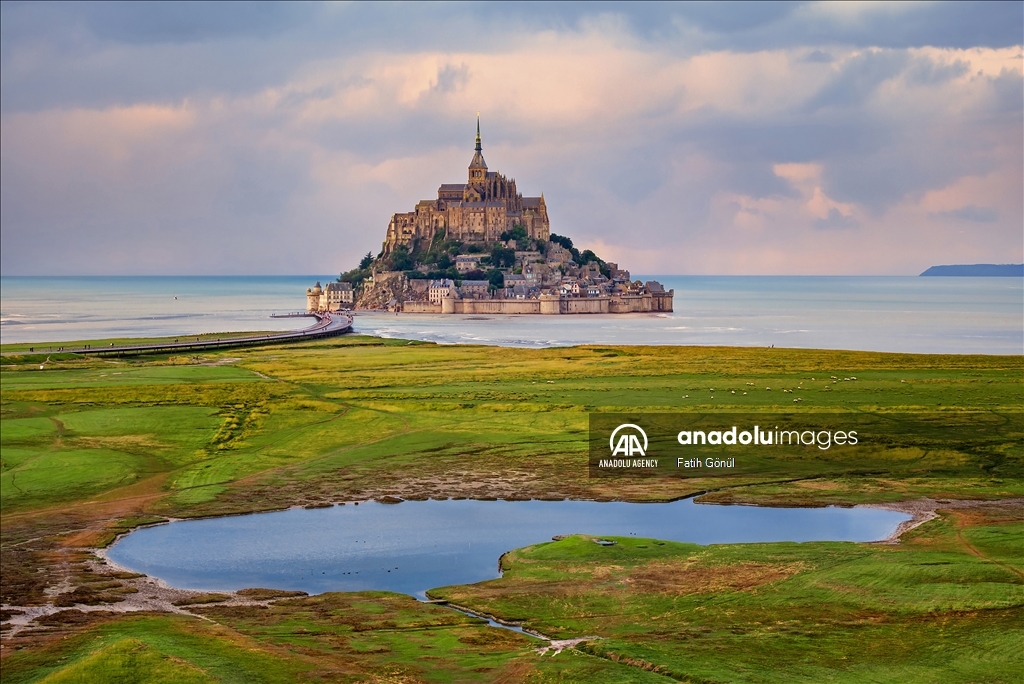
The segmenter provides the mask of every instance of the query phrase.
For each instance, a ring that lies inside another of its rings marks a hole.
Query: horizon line
[[[200,278],[223,277],[248,278],[259,277],[264,278],[337,277],[332,274],[314,273],[268,274],[264,273],[234,274],[213,273],[201,274],[168,274],[0,274],[0,278],[169,278]],[[752,273],[736,274],[710,273],[644,273],[630,274],[657,277],[922,277],[922,273],[874,274],[828,273],[764,274]],[[1008,264],[943,264],[938,266],[1024,266],[1024,264],[1006,263]]]

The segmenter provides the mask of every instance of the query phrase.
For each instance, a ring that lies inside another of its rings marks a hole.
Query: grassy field
[[[973,514],[965,545],[956,535],[967,519],[951,515],[911,535],[900,547],[830,543],[701,546],[634,538],[612,538],[619,543],[608,548],[581,536],[534,546],[505,555],[506,572],[501,579],[475,585],[437,589],[430,594],[479,611],[519,621],[553,636],[598,635],[581,648],[588,654],[688,682],[857,682],[1015,682],[1024,668],[1024,655],[1020,652],[1024,527],[1018,517],[994,511],[984,515]],[[984,555],[970,554],[969,548],[985,548]]]
[[[791,504],[884,502],[920,498],[997,500],[1024,495],[1021,408],[1024,404],[1024,360],[1020,357],[917,355],[749,348],[589,347],[540,350],[454,347],[354,336],[304,345],[125,359],[41,358],[4,345],[0,410],[3,603],[12,606],[115,605],[128,589],[126,580],[90,572],[88,548],[107,544],[120,532],[164,516],[200,516],[380,497],[571,498],[664,500],[706,491],[705,500]],[[958,659],[955,681],[997,680],[1016,656],[1001,639],[1021,636],[1020,549],[1024,543],[1017,513],[950,513],[918,530],[910,543],[894,548],[847,544],[696,547],[628,541],[607,549],[578,538],[517,552],[504,579],[476,588],[444,589],[445,595],[507,618],[524,619],[544,633],[605,636],[576,650],[541,659],[528,638],[494,630],[450,611],[392,595],[339,595],[283,600],[264,608],[188,607],[214,621],[164,614],[125,616],[67,610],[3,642],[3,681],[105,681],[93,673],[136,670],[184,680],[234,681],[228,671],[260,673],[243,681],[315,680],[326,667],[335,679],[397,681],[664,681],[664,674],[701,681],[819,681],[834,670],[836,681],[903,679],[929,681],[942,658]],[[767,477],[692,479],[588,478],[588,412],[781,411],[940,415],[979,428],[979,439],[889,449],[865,472],[823,470],[789,482]],[[709,567],[722,567],[722,583],[667,598],[642,578],[680,571],[697,578]],[[567,573],[594,590],[578,600],[551,603]],[[883,653],[887,642],[923,643],[934,637],[932,649],[901,647],[899,656]],[[752,616],[778,615],[785,628],[752,627]],[[781,657],[799,664],[778,678],[769,677]],[[636,581],[615,588],[623,573]],[[631,618],[600,617],[605,609]],[[623,567],[598,578],[606,565]],[[978,656],[985,643],[994,655]]]

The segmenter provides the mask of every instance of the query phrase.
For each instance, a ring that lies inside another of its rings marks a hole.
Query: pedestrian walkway
[[[179,351],[192,351],[222,349],[287,342],[293,342],[327,338],[352,332],[353,317],[349,314],[325,312],[305,314],[318,320],[315,324],[302,330],[253,336],[248,336],[225,338],[197,338],[193,341],[189,340],[146,344],[97,347],[90,345],[78,348],[61,348],[65,352],[87,355],[114,355],[118,356]]]

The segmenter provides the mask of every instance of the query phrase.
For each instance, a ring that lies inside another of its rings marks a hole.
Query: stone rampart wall
[[[540,301],[533,299],[510,299],[506,300],[492,299],[463,299],[454,301],[454,313],[471,314],[540,314]]]
[[[609,313],[643,313],[652,311],[652,298],[650,294],[642,295],[628,295],[612,298],[611,304],[609,308]]]
[[[592,298],[565,298],[561,300],[563,304],[561,313],[568,314],[604,314],[609,313],[609,297],[594,297]]]
[[[416,301],[406,301],[402,304],[401,311],[405,313],[417,313],[438,314],[442,313],[442,308],[441,304],[433,304],[428,302]]]
[[[444,298],[440,304],[416,301],[407,301],[402,304],[402,311],[406,313],[457,314],[578,314],[643,313],[655,311],[672,311],[673,292],[609,297],[575,298],[543,295],[538,299],[464,299]]]
[[[673,312],[673,306],[674,290],[669,290],[668,292],[652,293],[652,311],[665,312]]]

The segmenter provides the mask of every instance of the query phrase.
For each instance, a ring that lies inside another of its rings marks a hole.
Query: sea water
[[[1024,279],[1009,277],[654,276],[675,293],[673,313],[654,314],[551,316],[435,315],[356,312],[355,331],[366,334],[437,342],[539,347],[585,344],[629,344],[763,346],[933,353],[1024,354]],[[305,327],[304,320],[269,318],[271,314],[305,309],[305,288],[331,280],[330,276],[191,277],[1,277],[0,336],[3,342],[50,342],[132,336],[169,336],[250,330],[278,330]]]
[[[270,314],[303,311],[306,305],[305,290],[318,280],[323,284],[333,279],[325,276],[129,277],[0,277],[0,335],[3,343],[30,342],[51,342],[128,337],[171,337],[223,332],[294,330],[311,324],[305,319],[273,319]]]

